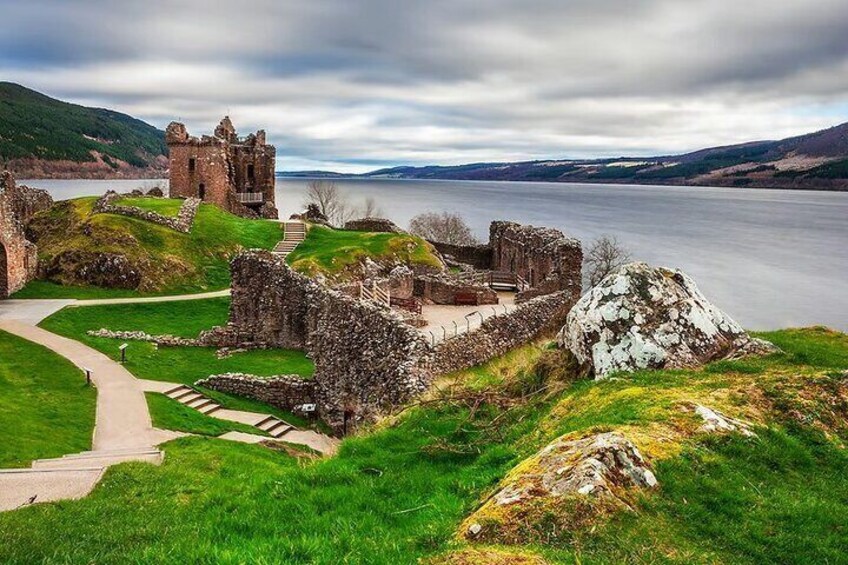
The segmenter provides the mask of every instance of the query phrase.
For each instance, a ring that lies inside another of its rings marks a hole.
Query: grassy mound
[[[32,221],[28,229],[37,242],[40,262],[48,271],[48,280],[30,284],[15,297],[24,298],[49,298],[68,297],[81,298],[122,296],[144,294],[170,294],[199,292],[226,288],[229,284],[229,259],[241,248],[272,248],[282,236],[279,224],[271,221],[245,219],[228,213],[213,205],[200,205],[191,233],[184,234],[147,221],[113,214],[90,214],[96,198],[89,197],[61,202]],[[85,268],[100,254],[125,257],[128,270],[139,272],[138,278],[128,277],[125,285],[119,282],[108,288],[80,284],[93,276]],[[124,199],[129,204],[150,208],[164,214],[175,214],[179,207],[179,201],[150,198]]]
[[[95,405],[95,389],[86,385],[84,375],[68,361],[43,347],[7,333],[0,331],[0,468],[28,466],[33,459],[50,458],[90,449],[94,425]]]
[[[815,328],[767,334],[787,352],[764,359],[714,364],[701,371],[669,371],[620,376],[617,380],[571,383],[561,375],[539,375],[535,369],[547,348],[529,345],[489,364],[445,379],[430,401],[411,408],[368,433],[345,440],[337,457],[306,464],[267,449],[202,438],[187,438],[167,444],[163,466],[127,465],[112,468],[92,495],[80,501],[32,507],[0,515],[0,561],[194,562],[198,561],[316,563],[413,563],[424,557],[435,563],[600,563],[645,562],[684,563],[845,562],[844,545],[848,500],[846,431],[833,423],[844,418],[848,336]],[[616,429],[626,433],[650,459],[660,484],[659,490],[633,499],[632,509],[602,516],[570,529],[561,528],[564,514],[550,512],[516,525],[527,539],[515,545],[476,546],[458,538],[460,525],[488,496],[513,467],[558,436]],[[679,401],[698,401],[756,422],[757,437],[691,435],[692,420],[677,408]],[[102,529],[102,520],[121,516]]]
[[[337,280],[342,280],[353,277],[357,272],[363,260],[367,258],[382,265],[391,266],[402,264],[439,269],[443,266],[431,244],[418,237],[409,234],[377,233],[337,230],[322,226],[311,226],[305,240],[287,257],[287,261],[295,270],[311,276],[321,274]]]
[[[176,217],[184,202],[180,199],[145,197],[124,197],[114,203],[119,206],[127,206],[134,207],[155,212],[161,215],[171,217]]]

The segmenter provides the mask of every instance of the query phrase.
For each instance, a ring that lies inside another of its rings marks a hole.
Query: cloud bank
[[[848,121],[848,4],[843,0],[486,0],[341,0],[222,2],[215,0],[126,1],[0,0],[5,32],[0,35],[0,77],[69,101],[118,109],[162,127],[174,118],[184,121],[195,134],[209,131],[228,112],[241,132],[264,127],[278,148],[278,168],[288,170],[319,168],[358,172],[395,164],[454,164],[477,161],[662,154],[754,139],[776,139]]]

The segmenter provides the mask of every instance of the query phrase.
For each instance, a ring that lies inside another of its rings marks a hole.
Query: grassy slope
[[[41,326],[55,333],[76,339],[118,360],[120,356],[117,348],[123,341],[88,336],[86,331],[104,328],[116,331],[140,330],[155,335],[168,334],[183,337],[195,337],[203,330],[226,323],[230,298],[218,298],[173,302],[94,306],[64,309],[43,321]],[[238,353],[223,359],[216,358],[215,348],[177,347],[156,348],[151,343],[131,341],[127,350],[127,368],[140,378],[190,384],[211,374],[230,372],[242,372],[265,376],[280,374],[294,374],[310,377],[315,367],[303,352],[292,350],[261,350]]]
[[[172,217],[176,217],[184,201],[180,199],[145,197],[126,197],[118,200],[115,204],[121,206],[129,206],[136,207],[158,213],[164,216]]]
[[[218,436],[230,431],[237,431],[259,435],[266,435],[255,427],[214,418],[201,413],[159,393],[146,393],[146,397],[153,424],[156,428],[185,432],[198,435],[211,436]]]
[[[295,269],[306,274],[313,275],[320,273],[327,275],[344,277],[345,271],[358,264],[366,256],[377,262],[388,261],[439,267],[440,263],[429,244],[420,238],[406,234],[376,233],[336,230],[322,226],[312,226],[309,230],[307,237],[287,258],[288,263]]]
[[[26,466],[34,459],[54,457],[90,449],[94,424],[95,402],[95,390],[87,386],[81,372],[69,362],[43,347],[4,332],[0,331],[0,468]]]
[[[705,371],[640,374],[602,382],[580,383],[513,411],[494,434],[483,433],[485,422],[503,411],[484,403],[472,418],[459,404],[417,407],[372,434],[345,440],[337,457],[301,467],[280,454],[257,447],[196,438],[168,443],[164,466],[126,465],[111,469],[103,482],[88,499],[25,509],[0,515],[0,561],[158,561],[162,562],[413,563],[417,558],[465,547],[454,535],[459,525],[511,467],[561,433],[638,426],[649,430],[680,417],[670,398],[704,398],[735,415],[751,410],[773,427],[758,430],[759,439],[693,437],[670,449],[642,434],[634,437],[644,451],[661,455],[654,466],[662,488],[635,502],[636,513],[619,513],[589,529],[549,531],[544,544],[522,548],[544,554],[550,562],[613,563],[638,561],[691,563],[845,562],[844,545],[848,498],[847,455],[836,443],[847,438],[838,434],[826,439],[815,427],[797,422],[776,403],[767,411],[750,392],[767,390],[784,377],[804,387],[847,366],[848,337],[815,330],[772,334],[789,352],[764,361],[716,364]],[[506,380],[538,380],[528,369],[541,352],[530,345],[498,361],[458,376],[461,390],[494,389]]]
[[[92,161],[91,150],[142,167],[150,165],[155,157],[167,154],[163,132],[150,125],[126,115],[105,109],[89,108],[56,100],[13,83],[0,82],[0,156],[6,159],[31,157],[52,160]]]
[[[31,227],[37,231],[40,260],[47,262],[52,256],[68,250],[121,253],[125,255],[134,263],[144,265],[145,278],[139,291],[57,285],[40,281],[32,283],[14,296],[18,298],[91,298],[165,294],[192,293],[226,288],[229,284],[229,259],[241,248],[272,248],[281,238],[280,224],[266,220],[249,220],[228,213],[213,205],[200,205],[191,233],[183,234],[157,224],[123,216],[108,214],[89,216],[96,198],[87,197],[61,203],[34,221]],[[172,204],[152,199],[134,199],[148,201],[146,206],[166,207]],[[89,227],[83,233],[83,222]]]

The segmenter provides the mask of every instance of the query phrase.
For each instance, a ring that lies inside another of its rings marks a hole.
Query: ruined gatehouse
[[[37,252],[35,244],[27,240],[25,234],[25,224],[34,214],[51,206],[53,202],[47,191],[17,185],[11,173],[4,171],[0,177],[0,298],[5,298],[24,287],[37,273]]]
[[[203,201],[214,204],[232,213],[245,217],[258,217],[275,219],[279,216],[275,203],[275,147],[267,143],[264,129],[243,138],[239,137],[229,117],[224,117],[211,136],[194,137],[189,135],[184,124],[173,121],[166,129],[166,140],[169,150],[170,174],[170,198],[198,198]]]

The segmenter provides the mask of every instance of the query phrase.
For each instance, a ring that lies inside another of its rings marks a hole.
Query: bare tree
[[[599,283],[602,279],[630,261],[631,256],[627,249],[613,236],[604,234],[592,242],[584,255],[584,271],[589,288],[593,287]]]
[[[432,241],[456,245],[478,245],[480,241],[475,238],[470,228],[463,218],[458,214],[446,212],[439,213],[430,212],[417,215],[410,221],[409,232]]]
[[[362,218],[376,218],[383,217],[384,213],[382,209],[373,197],[367,197],[364,202],[364,205],[357,210],[357,215]]]
[[[320,180],[310,181],[307,187],[307,191],[304,206],[314,204],[332,225],[341,226],[353,216],[353,212],[346,199],[340,192],[336,184],[331,181]]]

